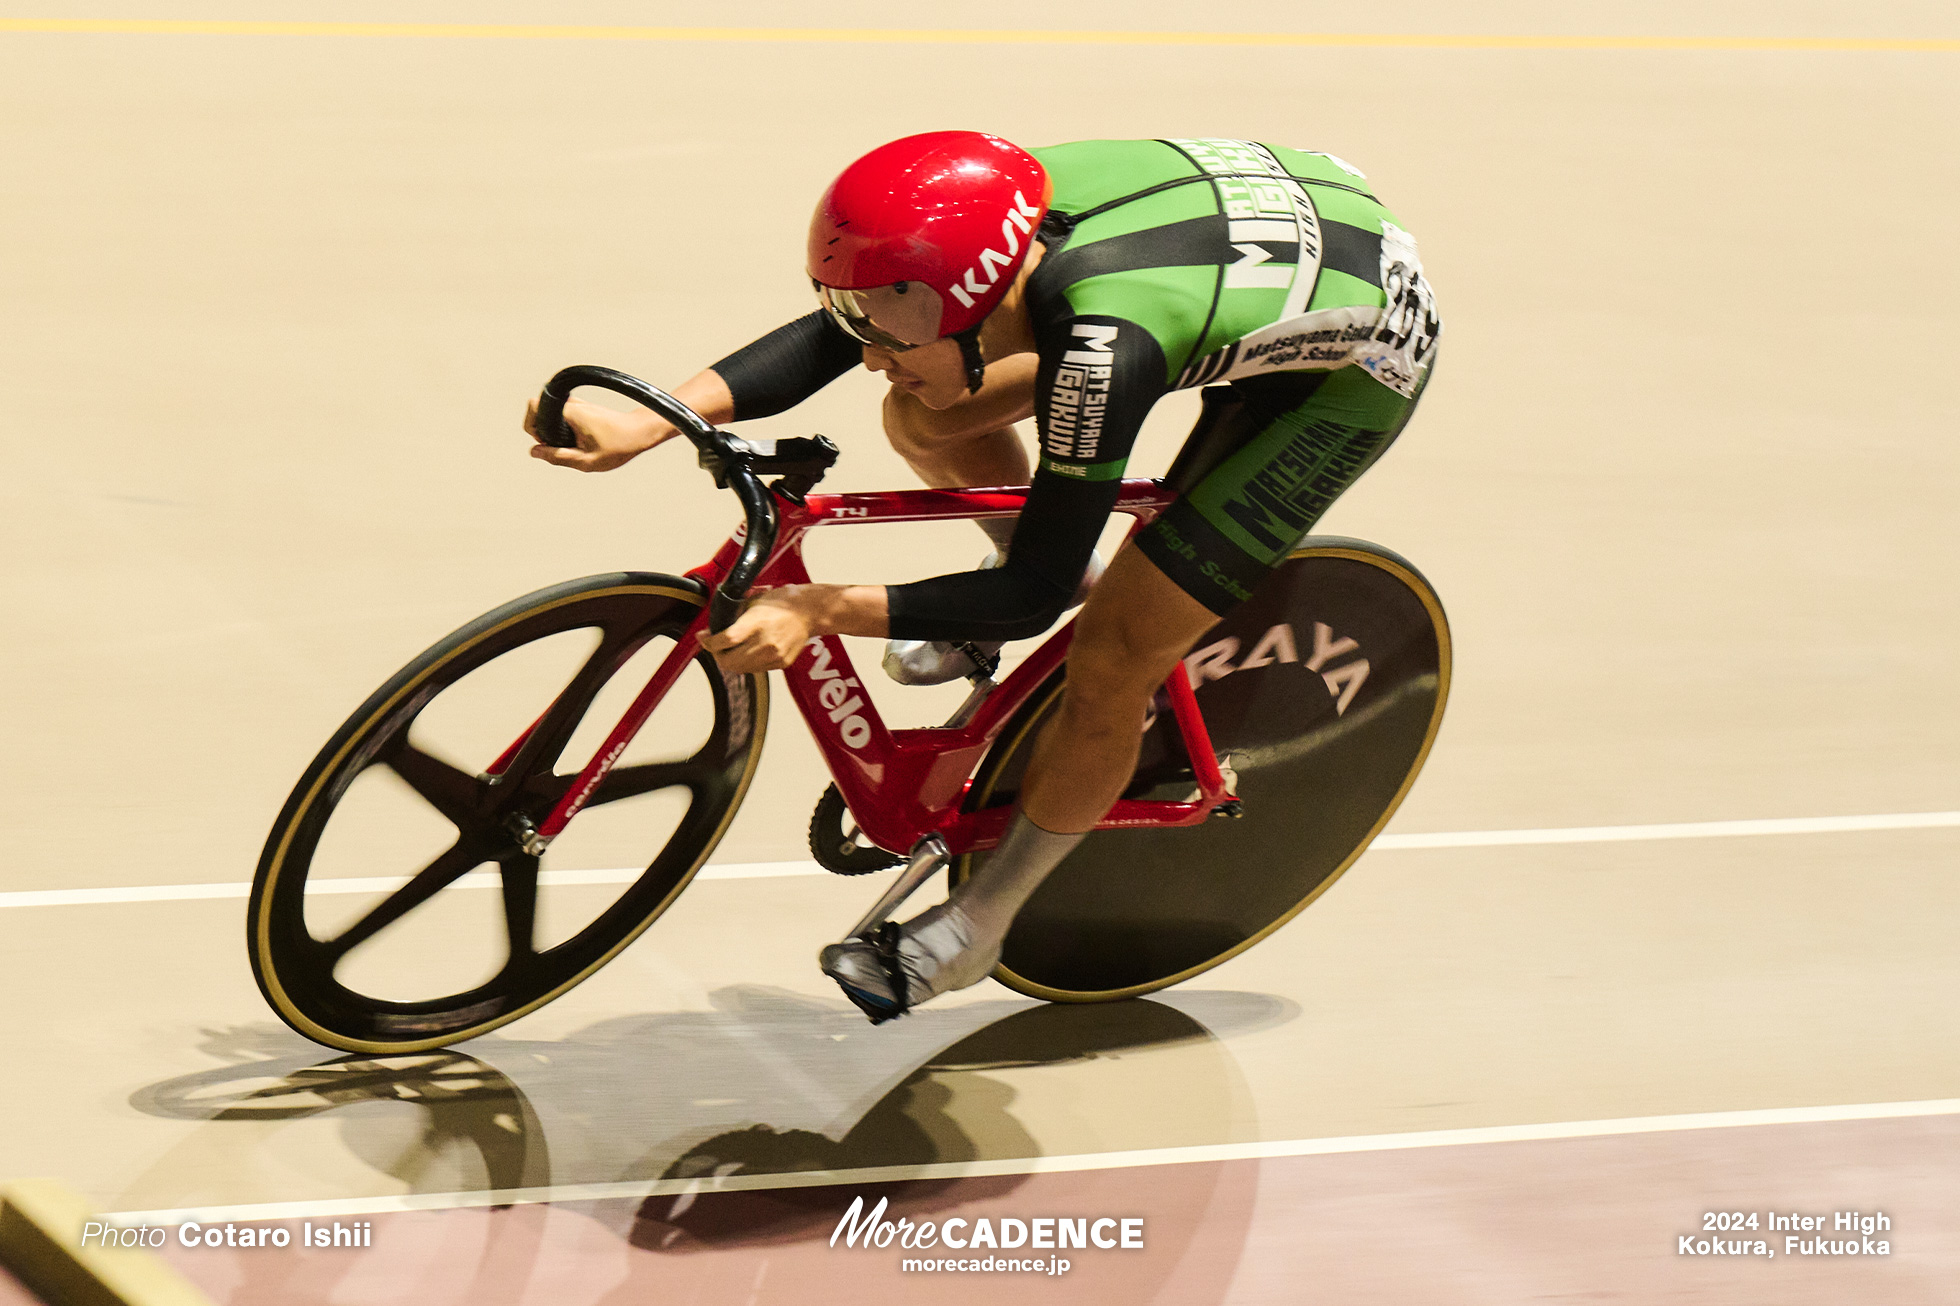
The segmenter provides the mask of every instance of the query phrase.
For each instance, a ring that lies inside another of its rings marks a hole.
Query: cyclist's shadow
[[[1050,1005],[1003,999],[920,1013],[874,1033],[855,1012],[797,994],[755,986],[734,986],[711,995],[715,1010],[617,1018],[547,1043],[487,1037],[460,1049],[390,1057],[268,1055],[295,1045],[285,1032],[259,1026],[209,1034],[208,1049],[243,1063],[165,1080],[132,1093],[131,1105],[149,1115],[209,1122],[221,1131],[198,1130],[123,1196],[130,1207],[238,1199],[228,1194],[185,1194],[177,1187],[188,1173],[221,1173],[270,1142],[259,1130],[234,1140],[223,1136],[241,1121],[271,1125],[337,1113],[344,1147],[371,1167],[423,1193],[468,1188],[511,1193],[563,1184],[803,1173],[1040,1156],[1044,1150],[1012,1109],[1017,1090],[991,1073],[1217,1043],[1219,1037],[1281,1023],[1296,1014],[1291,1004],[1269,995],[1204,991],[1110,1004]],[[830,1198],[819,1189],[781,1190],[772,1195],[649,1199],[633,1241],[671,1248],[796,1237]],[[419,1108],[419,1136],[404,1148],[401,1107]],[[976,1195],[975,1182],[1011,1189],[1020,1180],[961,1181],[961,1201]],[[1216,1077],[1218,1058],[1202,1058],[1207,1074]]]
[[[761,1125],[719,1133],[693,1145],[658,1174],[665,1180],[703,1180],[703,1190],[647,1199],[631,1236],[635,1245],[667,1252],[790,1242],[828,1234],[853,1196],[889,1196],[913,1216],[1000,1196],[1024,1183],[1024,1175],[900,1180],[870,1174],[847,1185],[769,1186],[714,1192],[708,1183],[733,1176],[872,1170],[985,1159],[1039,1157],[1044,1150],[1012,1111],[1015,1090],[984,1072],[1040,1067],[1216,1041],[1213,1032],[1186,1012],[1157,1001],[1140,1000],[1110,1004],[1026,1006],[980,1027],[930,1056],[887,1089],[843,1134]],[[1282,1002],[1239,993],[1201,996],[1241,1000],[1235,1026],[1263,1006],[1264,1024],[1291,1014]]]

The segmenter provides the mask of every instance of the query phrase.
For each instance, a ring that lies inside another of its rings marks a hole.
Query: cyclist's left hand
[[[801,591],[817,588],[813,586],[787,586],[756,595],[732,624],[723,632],[703,634],[701,644],[715,655],[720,665],[730,672],[745,673],[790,668],[816,633],[812,605]]]

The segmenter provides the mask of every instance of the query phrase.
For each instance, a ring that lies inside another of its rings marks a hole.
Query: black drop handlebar
[[[731,624],[756,577],[773,552],[779,527],[774,498],[779,494],[799,502],[837,460],[838,448],[824,436],[750,442],[713,426],[673,396],[628,374],[600,366],[578,365],[562,369],[542,388],[535,420],[539,437],[548,445],[564,448],[576,447],[576,437],[564,420],[564,405],[574,389],[583,386],[606,389],[644,405],[674,426],[696,446],[700,465],[713,473],[717,487],[732,489],[743,506],[747,534],[737,562],[709,600],[709,627],[717,633]],[[765,488],[759,476],[777,472],[781,478]]]

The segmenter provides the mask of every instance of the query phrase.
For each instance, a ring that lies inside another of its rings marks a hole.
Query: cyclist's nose
[[[863,364],[867,370],[878,373],[889,373],[895,369],[896,362],[891,352],[866,344],[863,348]]]

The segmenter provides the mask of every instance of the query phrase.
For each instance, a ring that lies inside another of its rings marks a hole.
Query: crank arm
[[[950,862],[950,854],[942,838],[936,833],[923,837],[913,848],[909,862],[897,878],[860,921],[847,932],[846,938],[863,935],[887,921],[893,912],[931,876]]]

